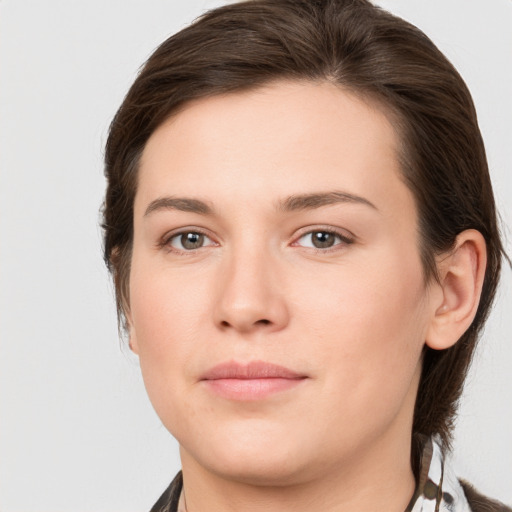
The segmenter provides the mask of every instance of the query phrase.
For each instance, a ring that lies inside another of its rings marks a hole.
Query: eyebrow
[[[158,210],[180,210],[178,211],[197,213],[203,215],[213,215],[213,208],[205,202],[194,198],[178,197],[162,197],[154,200],[148,205],[144,214],[145,217]]]
[[[293,195],[289,197],[284,201],[279,204],[279,209],[287,212],[292,211],[305,210],[318,208],[339,203],[353,203],[366,205],[378,211],[378,209],[374,204],[364,197],[341,191],[329,191],[331,192]]]
[[[350,193],[339,191],[330,191],[330,192],[293,195],[278,203],[278,210],[286,212],[314,209],[339,203],[351,203],[362,204],[378,210],[374,204],[365,198]],[[202,215],[213,215],[214,211],[210,205],[199,199],[183,197],[173,197],[168,196],[154,199],[145,210],[144,217],[145,217],[156,211],[163,210],[176,210],[186,212],[196,213]]]

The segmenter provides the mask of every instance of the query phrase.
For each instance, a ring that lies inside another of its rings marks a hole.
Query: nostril
[[[251,328],[248,326],[256,326],[260,325],[262,326],[271,325],[272,323],[273,322],[267,319],[261,319],[259,320],[246,324],[246,328]],[[228,321],[224,320],[220,322],[220,327],[225,328],[236,327],[237,325],[241,326],[243,324],[237,324],[237,322],[231,323]]]

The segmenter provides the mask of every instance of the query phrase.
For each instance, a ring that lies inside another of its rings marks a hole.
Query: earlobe
[[[139,354],[138,349],[138,344],[136,343],[135,336],[130,333],[129,338],[129,347],[132,352],[137,355]]]
[[[432,305],[433,312],[426,339],[426,345],[435,350],[442,350],[453,346],[470,326],[476,314],[482,289],[486,265],[486,246],[485,241],[481,233],[472,229],[464,231],[457,236],[456,242],[453,250],[440,256],[437,263],[439,276],[439,286],[441,293],[436,295],[436,301]]]
[[[128,310],[125,314],[126,322],[126,328],[128,333],[129,341],[129,349],[137,355],[139,354],[138,350],[138,346],[137,339],[135,331],[129,311]]]

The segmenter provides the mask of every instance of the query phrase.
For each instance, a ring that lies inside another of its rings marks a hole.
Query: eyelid
[[[351,232],[345,229],[334,227],[330,225],[318,225],[314,226],[309,226],[302,228],[294,234],[291,246],[300,247],[314,252],[325,253],[333,251],[340,250],[340,246],[346,246],[355,242],[356,238]],[[185,255],[195,254],[199,250],[214,246],[220,245],[215,236],[212,235],[210,231],[198,226],[185,226],[166,232],[158,241],[156,245],[158,249],[166,249],[167,251]],[[324,232],[332,234],[339,238],[340,242],[328,248],[319,248],[305,247],[298,244],[299,240],[306,235],[314,233],[315,232]],[[181,250],[170,245],[171,240],[186,233],[199,233],[209,239],[212,243],[196,249]]]
[[[208,230],[197,226],[188,226],[175,229],[165,233],[158,241],[156,245],[158,249],[164,249],[168,251],[184,255],[189,255],[194,254],[199,250],[214,246],[218,246],[219,244]],[[198,233],[209,239],[212,243],[196,249],[182,250],[171,246],[171,242],[173,239],[187,233]]]
[[[338,228],[328,225],[319,225],[317,226],[310,226],[303,228],[297,233],[295,234],[291,245],[297,247],[302,247],[305,249],[321,253],[325,253],[333,251],[340,250],[342,246],[352,245],[356,241],[356,237],[352,233],[345,229]],[[342,241],[328,248],[319,248],[305,247],[298,244],[298,241],[303,237],[309,234],[315,233],[316,232],[324,232],[332,234],[338,237]]]

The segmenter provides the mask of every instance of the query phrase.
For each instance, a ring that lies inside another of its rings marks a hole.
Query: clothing
[[[423,448],[420,471],[416,489],[410,502],[404,512],[512,512],[512,509],[499,502],[492,500],[481,495],[465,482],[457,479],[450,467],[448,459],[444,457],[440,445],[436,439],[426,439]],[[166,490],[152,508],[150,512],[186,512],[182,491],[183,483],[182,472],[180,471]]]

